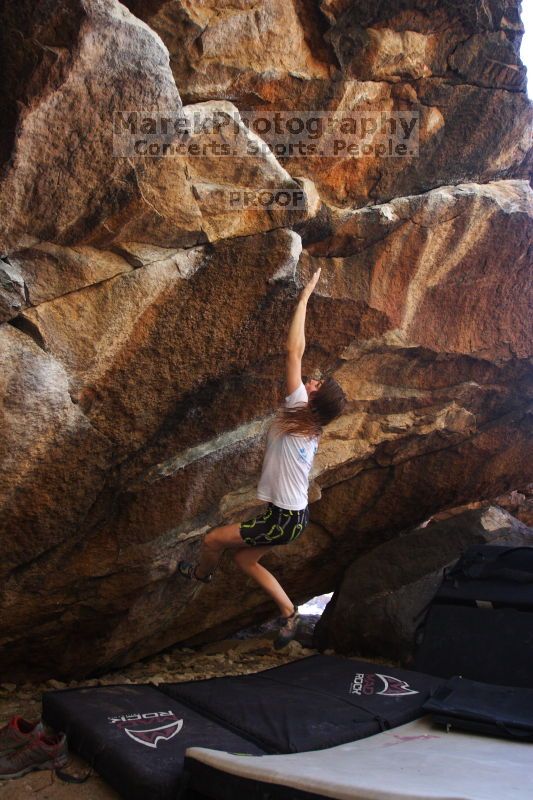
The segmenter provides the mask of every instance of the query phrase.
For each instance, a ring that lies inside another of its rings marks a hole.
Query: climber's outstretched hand
[[[301,292],[300,299],[307,301],[314,290],[318,281],[320,276],[321,268],[318,268],[314,273],[312,277]]]

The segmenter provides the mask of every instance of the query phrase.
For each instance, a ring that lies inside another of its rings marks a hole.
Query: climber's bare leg
[[[246,546],[237,550],[233,556],[235,562],[243,572],[253,578],[263,589],[266,593],[270,595],[277,605],[282,616],[287,617],[291,615],[295,609],[292,602],[277,580],[268,570],[258,563],[259,559],[272,549],[271,546]]]
[[[205,535],[202,544],[196,571],[197,578],[204,578],[215,569],[221,557],[224,550],[228,548],[243,547],[243,542],[240,532],[240,523],[236,523],[215,528]]]

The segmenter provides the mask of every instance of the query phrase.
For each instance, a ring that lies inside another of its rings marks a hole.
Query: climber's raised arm
[[[302,379],[301,372],[301,362],[305,349],[305,323],[307,304],[308,300],[314,289],[318,281],[320,274],[320,267],[313,275],[311,279],[304,288],[301,293],[294,313],[291,322],[286,343],[286,350],[287,352],[286,361],[287,394],[291,394],[300,384]]]

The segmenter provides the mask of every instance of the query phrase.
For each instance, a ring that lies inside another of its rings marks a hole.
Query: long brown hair
[[[343,390],[335,379],[331,377],[326,377],[318,389],[310,394],[307,403],[299,403],[292,407],[280,407],[273,422],[273,430],[276,435],[293,435],[314,437],[320,435],[324,426],[340,415],[346,403],[346,397]]]

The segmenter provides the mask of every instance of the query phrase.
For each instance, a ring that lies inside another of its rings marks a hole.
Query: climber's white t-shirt
[[[258,486],[257,495],[259,499],[271,502],[284,509],[296,511],[304,509],[308,503],[308,477],[318,445],[318,437],[298,436],[286,434],[276,435],[271,427],[268,433],[261,477]],[[307,392],[303,382],[285,400],[285,405],[289,407],[308,402]]]

